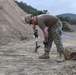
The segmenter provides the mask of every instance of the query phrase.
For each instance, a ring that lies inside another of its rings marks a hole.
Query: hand
[[[35,31],[34,36],[38,38],[38,35]]]
[[[43,41],[44,46],[45,45],[49,42],[47,41],[48,42]]]
[[[35,39],[37,37],[38,39],[38,30],[36,29],[34,33]]]

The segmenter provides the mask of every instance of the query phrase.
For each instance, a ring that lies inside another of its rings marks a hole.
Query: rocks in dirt
[[[65,49],[64,56],[65,54],[65,59],[69,59],[68,60],[72,59],[76,60],[76,47],[68,47]]]

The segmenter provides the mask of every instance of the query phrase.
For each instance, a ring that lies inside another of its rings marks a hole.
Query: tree
[[[21,9],[22,9],[29,14],[37,15],[44,14],[45,14],[49,11],[47,10],[42,10],[44,11],[38,10],[36,9],[31,6],[26,4],[27,3],[23,3],[21,0],[21,2],[15,1]]]
[[[71,24],[76,24],[76,18],[72,18],[68,17],[57,16],[61,21],[65,21],[70,23]]]
[[[43,13],[46,14],[48,13],[48,10],[43,10]]]

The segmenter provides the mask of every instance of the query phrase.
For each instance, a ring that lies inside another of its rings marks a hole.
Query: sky
[[[28,5],[29,5],[37,9],[38,10],[42,10],[40,11],[44,10],[48,10],[49,14],[58,15],[58,14],[71,13],[76,14],[76,0],[16,0],[20,2],[21,1],[22,1]]]

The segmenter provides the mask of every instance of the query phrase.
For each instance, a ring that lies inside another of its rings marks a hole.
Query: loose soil
[[[50,52],[50,59],[38,59],[38,57],[44,53],[43,47],[44,47],[43,45],[39,48],[37,53],[36,54],[34,50],[35,48],[35,38],[32,39],[27,41],[20,41],[9,43],[8,45],[4,45],[0,46],[0,75],[76,75],[76,61],[74,60],[65,60],[65,61],[60,63],[56,62],[57,57],[56,59],[57,52],[56,51],[56,47],[54,43],[53,44],[52,48]],[[63,38],[63,40],[64,48],[69,47],[75,48],[76,44],[76,38],[72,38],[68,39],[69,38]],[[41,44],[43,39],[39,37],[39,44]]]

